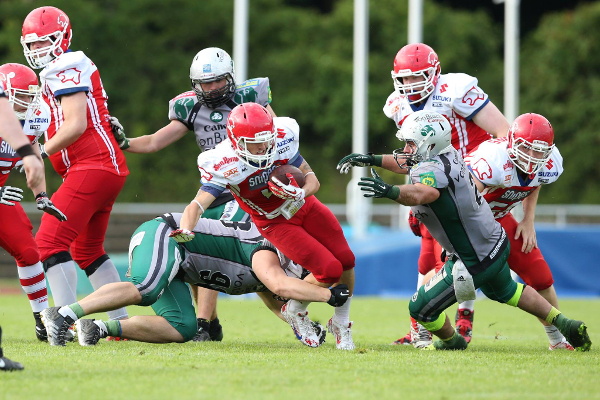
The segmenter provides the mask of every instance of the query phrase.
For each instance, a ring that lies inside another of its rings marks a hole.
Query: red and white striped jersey
[[[302,163],[303,159],[299,152],[299,126],[294,119],[286,117],[276,117],[273,122],[277,132],[276,145],[277,154],[273,165],[266,169],[259,169],[249,166],[240,160],[235,152],[229,139],[224,140],[213,149],[201,153],[198,158],[198,166],[201,174],[202,190],[207,191],[217,197],[225,188],[229,188],[244,211],[251,215],[253,219],[267,219],[267,215],[274,216],[285,201],[272,193],[268,186],[269,173],[279,165],[290,164],[297,167]]]
[[[488,95],[479,87],[477,78],[461,73],[441,74],[434,90],[424,103],[418,106],[409,104],[407,98],[395,91],[389,96],[383,108],[385,115],[394,121],[399,129],[407,116],[419,110],[433,111],[444,115],[448,118],[452,128],[452,145],[458,150],[463,158],[478,145],[492,136],[474,123],[472,119],[489,101]]]
[[[39,110],[36,111],[33,115],[27,114],[27,119],[21,121],[25,135],[27,136],[32,144],[35,144],[41,135],[47,130],[50,123],[50,109],[46,104],[42,103]],[[14,149],[5,141],[0,138],[0,186],[2,186],[6,181],[11,170],[22,165],[21,159]]]
[[[49,157],[56,171],[65,178],[69,171],[96,169],[104,170],[120,176],[125,176],[129,174],[124,156],[111,133],[111,128],[108,119],[107,96],[102,84],[98,70],[94,63],[81,51],[63,53],[44,68],[40,74],[41,84],[44,100],[51,108],[51,123],[46,134],[46,139],[52,138],[60,128],[64,121],[63,111],[60,102],[60,96],[85,91],[87,99],[87,127],[85,131],[75,142]]]
[[[563,160],[559,150],[555,147],[548,162],[535,174],[525,177],[518,173],[518,169],[511,160],[507,152],[508,138],[504,137],[487,141],[481,144],[464,159],[473,176],[483,183],[485,187],[482,194],[489,204],[496,219],[504,217],[519,203],[533,192],[537,187],[556,181],[563,171]]]

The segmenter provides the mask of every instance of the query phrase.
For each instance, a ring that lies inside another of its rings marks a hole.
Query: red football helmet
[[[516,118],[509,130],[508,135],[508,145],[507,149],[509,156],[515,165],[522,171],[527,174],[533,174],[539,171],[549,159],[554,148],[553,140],[554,136],[553,129],[549,121],[541,115],[533,113],[527,113]]]
[[[35,9],[28,14],[23,23],[21,41],[25,56],[30,66],[35,69],[43,68],[51,62],[57,57],[67,51],[71,43],[72,35],[72,31],[70,21],[67,15],[59,9],[51,6],[43,6]],[[32,43],[39,41],[46,41],[50,40],[50,45],[33,50],[30,47]]]
[[[400,95],[406,96],[410,104],[417,103],[425,99],[433,92],[441,71],[439,60],[437,55],[431,47],[422,43],[405,45],[397,54],[394,60],[394,68],[391,74],[394,82],[394,86]],[[423,77],[423,80],[418,82],[405,84],[402,79],[410,76],[419,77]]]
[[[272,116],[266,108],[256,103],[244,103],[235,107],[229,115],[227,122],[227,133],[229,138],[236,153],[244,163],[254,168],[265,169],[273,165],[276,153],[276,133],[274,127]],[[262,144],[266,144],[265,148],[259,150],[259,154],[253,154],[248,148],[248,144]]]
[[[16,63],[8,63],[0,66],[0,81],[3,85],[9,101],[12,105],[15,113],[20,120],[25,120],[28,114],[32,116],[34,112],[38,111],[40,107],[41,95],[41,91],[38,85],[38,78],[34,71],[28,67],[24,65]]]

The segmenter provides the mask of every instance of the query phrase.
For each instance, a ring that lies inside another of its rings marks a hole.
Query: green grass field
[[[24,364],[24,372],[0,373],[0,399],[188,399],[391,399],[600,399],[600,300],[563,300],[560,305],[566,315],[585,320],[594,345],[589,353],[548,351],[546,334],[537,320],[511,307],[484,300],[476,302],[474,339],[468,350],[463,352],[425,352],[406,346],[389,346],[389,342],[406,333],[408,326],[407,300],[368,298],[355,298],[352,305],[356,351],[344,352],[335,349],[333,337],[329,335],[321,348],[313,349],[300,345],[287,325],[273,316],[259,300],[237,300],[233,297],[220,300],[219,311],[226,338],[220,343],[196,343],[157,345],[132,342],[101,342],[96,347],[84,348],[72,343],[65,348],[52,347],[35,339],[33,318],[24,294],[4,295],[0,294],[0,323],[4,331],[3,346],[5,355]],[[311,318],[325,323],[334,311],[328,305],[314,304],[309,307]],[[130,314],[151,314],[150,308],[129,307]],[[454,316],[455,306],[449,312]]]

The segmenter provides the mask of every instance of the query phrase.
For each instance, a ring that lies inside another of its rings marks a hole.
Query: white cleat
[[[574,349],[572,345],[565,340],[562,341],[554,345],[550,344],[549,346],[549,350],[553,351],[554,350],[563,350],[574,351]]]
[[[335,336],[336,342],[336,348],[342,350],[355,350],[355,345],[353,341],[351,330],[353,322],[349,322],[348,326],[339,324],[332,317],[327,324],[327,328],[330,333]]]
[[[319,335],[315,329],[315,325],[308,317],[308,311],[296,313],[292,313],[289,309],[287,302],[282,307],[281,312],[286,321],[289,323],[292,328],[297,339],[301,341],[304,345],[315,348],[320,346],[324,339],[325,335],[323,334]]]
[[[72,335],[69,331],[74,322],[69,316],[65,317],[61,315],[58,311],[61,307],[50,307],[40,311],[40,316],[43,323],[46,328],[49,344],[55,346],[65,346],[67,341],[72,341]]]
[[[411,324],[411,343],[415,348],[420,349],[430,346],[433,342],[432,333],[427,330],[424,326],[417,322],[416,324],[416,328]]]
[[[99,325],[98,325],[91,319],[81,319],[75,322],[78,334],[78,341],[81,346],[91,346],[96,345],[101,338],[106,337],[107,332],[103,332]]]

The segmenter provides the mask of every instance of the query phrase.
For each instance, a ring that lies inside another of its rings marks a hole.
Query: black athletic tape
[[[104,254],[90,264],[84,271],[89,278],[105,261],[109,259],[109,256],[106,254]]]
[[[74,260],[73,259],[68,251],[64,251],[54,254],[43,261],[43,268],[45,272],[47,272],[49,268],[53,267],[55,265]]]

